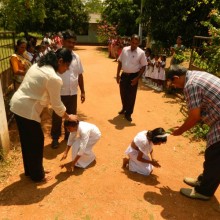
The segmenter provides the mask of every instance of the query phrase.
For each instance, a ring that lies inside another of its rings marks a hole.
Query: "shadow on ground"
[[[146,176],[136,173],[132,172],[127,169],[124,168],[123,171],[123,173],[127,175],[128,178],[134,181],[148,185],[150,185],[154,186],[160,183],[157,178],[159,177],[153,174],[149,175],[150,176]]]
[[[116,126],[114,127],[119,130],[121,130],[125,127],[136,126],[136,124],[128,121],[124,118],[124,115],[118,115],[112,119],[107,120],[112,124]]]
[[[15,182],[8,186],[3,189],[0,193],[0,204],[1,206],[20,205],[25,205],[37,203],[41,201],[48,195],[52,192],[53,188],[61,182],[66,180],[70,175],[67,173],[60,173],[55,177],[56,181],[56,182],[51,185],[44,188],[42,188],[42,185],[37,183],[32,182],[29,178],[23,175],[24,174],[20,175],[21,179],[19,181]]]
[[[209,216],[209,219],[219,219],[220,213],[218,212],[220,209],[219,210],[219,205],[217,200],[215,197],[208,201],[195,200],[187,198],[182,195],[177,191],[175,191],[170,188],[166,186],[162,187],[155,187],[158,188],[160,192],[147,192],[144,194],[144,198],[147,202],[152,204],[153,205],[161,206],[163,209],[161,213],[161,217],[164,219],[190,219],[203,220],[205,216]]]
[[[56,182],[48,186],[44,187],[43,183],[36,183],[32,181],[31,181],[29,177],[27,177],[23,174],[20,175],[20,180],[11,184],[3,189],[0,193],[0,205],[2,206],[19,205],[25,205],[37,203],[43,200],[46,196],[50,194],[57,185],[62,182],[67,180],[70,176],[77,176],[82,175],[83,172],[88,169],[95,166],[96,165],[96,161],[94,161],[85,169],[80,168],[76,167],[73,172],[68,172],[66,171],[62,172],[55,176]],[[49,182],[45,184],[46,185],[50,184],[50,182]]]

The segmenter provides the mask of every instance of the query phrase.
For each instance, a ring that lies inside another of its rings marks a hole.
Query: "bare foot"
[[[129,162],[129,159],[127,158],[123,158],[123,163],[122,168],[126,168]]]

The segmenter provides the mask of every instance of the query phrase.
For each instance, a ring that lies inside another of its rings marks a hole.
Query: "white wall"
[[[6,115],[4,102],[2,89],[1,78],[0,81],[0,152],[2,152],[5,157],[8,152],[10,147],[10,143],[9,136],[7,120]]]

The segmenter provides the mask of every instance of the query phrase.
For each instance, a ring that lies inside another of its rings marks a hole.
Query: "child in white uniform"
[[[160,72],[158,74],[158,83],[159,91],[163,91],[163,88],[165,84],[166,77],[165,73],[166,59],[166,55],[161,55],[160,70]]]
[[[70,133],[67,144],[67,147],[61,159],[62,160],[66,159],[68,152],[72,145],[72,161],[68,163],[61,165],[61,168],[65,167],[68,171],[73,171],[75,166],[83,168],[85,168],[95,160],[95,155],[92,150],[92,149],[97,142],[100,138],[101,137],[101,133],[99,129],[93,124],[87,122],[79,121],[66,121],[65,120],[64,125],[68,130]]]
[[[155,55],[154,60],[154,67],[153,72],[151,77],[153,81],[153,88],[157,90],[158,86],[158,76],[160,72],[160,66],[159,55]]]
[[[160,167],[159,163],[153,158],[153,145],[159,145],[163,143],[166,143],[167,139],[167,135],[164,129],[162,128],[157,128],[151,131],[144,130],[144,131],[138,133],[125,152],[128,155],[129,159],[124,157],[123,162],[123,168],[124,168],[128,167],[130,171],[139,173],[146,176],[150,175],[153,169],[153,167]]]
[[[150,58],[151,54],[151,49],[149,48],[147,48],[145,52],[145,54],[147,62],[146,68],[144,73],[143,74],[143,82],[148,83],[149,83],[149,78],[150,80],[149,76],[150,62],[151,56]]]

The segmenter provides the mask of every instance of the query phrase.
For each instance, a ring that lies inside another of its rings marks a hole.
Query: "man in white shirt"
[[[132,121],[131,114],[133,113],[138,85],[138,81],[142,74],[145,70],[147,62],[146,60],[145,53],[142,49],[138,47],[138,46],[140,42],[140,38],[139,36],[134,34],[131,38],[130,46],[128,46],[124,47],[118,59],[118,63],[116,79],[118,84],[119,84],[122,104],[122,108],[119,112],[119,114],[124,114],[126,119],[130,122]],[[122,74],[120,75],[121,70],[123,70]]]
[[[76,41],[76,36],[72,31],[68,30],[63,33],[63,47],[70,50],[72,52],[72,56],[73,58],[68,70],[62,75],[58,73],[58,75],[62,78],[63,84],[61,90],[61,99],[64,104],[66,108],[67,113],[72,114],[76,114],[77,112],[77,94],[78,86],[79,86],[81,93],[81,102],[82,104],[85,100],[84,80],[83,79],[83,69],[79,56],[74,52],[73,51]],[[53,140],[51,146],[51,147],[55,149],[59,146],[59,144],[58,140],[61,135],[62,118],[58,116],[55,112],[53,112],[52,117],[52,122],[51,135]],[[65,131],[65,140],[68,140],[69,133],[66,128]]]

